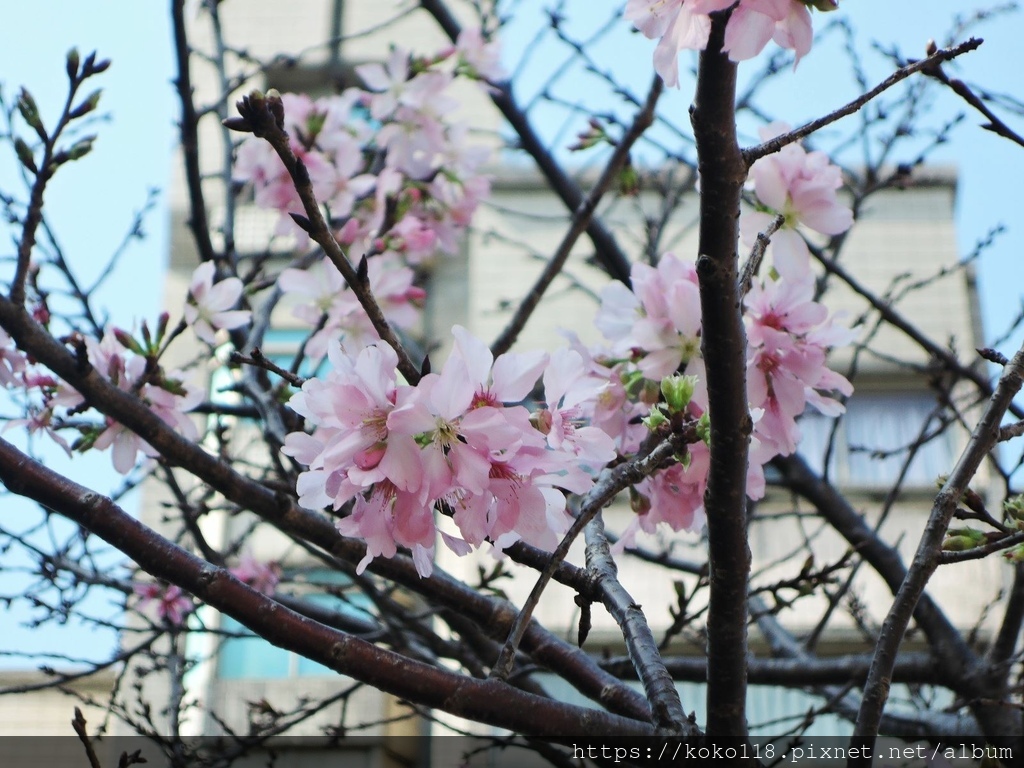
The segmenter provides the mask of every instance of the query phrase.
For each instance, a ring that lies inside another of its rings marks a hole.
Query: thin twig
[[[432,707],[542,739],[570,743],[575,739],[599,739],[611,732],[624,737],[652,737],[656,731],[649,724],[528,694],[496,679],[478,680],[438,667],[426,665],[310,620],[294,612],[240,581],[224,568],[216,568],[137,521],[109,499],[75,483],[29,457],[0,438],[0,480],[14,493],[32,498],[111,543],[155,577],[169,579],[214,608],[218,609],[273,643],[384,691]]]
[[[86,730],[86,721],[80,709],[76,706],[74,709],[75,716],[71,722],[72,726],[82,743],[84,747],[91,768],[101,768],[101,764]]]
[[[561,272],[573,247],[590,222],[599,203],[628,159],[631,148],[653,122],[655,109],[663,90],[663,80],[656,75],[651,84],[646,101],[635,117],[626,134],[620,139],[600,176],[587,196],[574,211],[571,225],[535,283],[521,301],[509,323],[491,346],[492,354],[496,357],[510,349],[555,277]]]
[[[246,356],[238,352],[232,352],[229,359],[233,363],[253,366],[276,374],[293,386],[301,388],[306,381],[306,379],[294,373],[279,366],[265,356],[258,346],[251,350],[250,356]]]
[[[937,61],[922,69],[922,73],[937,80],[948,87],[965,101],[989,120],[988,124],[981,125],[984,128],[1024,148],[1024,137],[1014,131],[1008,126],[976,95],[972,89],[961,80],[956,78],[949,78],[941,68],[941,61]]]
[[[559,564],[564,560],[573,542],[591,519],[623,489],[638,482],[664,465],[679,449],[684,437],[680,434],[675,434],[652,450],[650,454],[610,469],[605,469],[580,506],[580,512],[570,528],[552,554],[546,568],[542,571],[514,623],[490,676],[499,679],[507,679],[512,671],[516,652],[542,593]]]
[[[925,71],[944,61],[951,60],[967,52],[975,50],[982,44],[983,40],[974,37],[955,46],[938,50],[926,58],[907,65],[899,69],[873,88],[847,104],[822,117],[756,146],[743,150],[743,158],[748,167],[761,157],[778,152],[781,148],[800,140],[822,128],[833,123],[846,116],[854,113],[882,93],[903,80],[918,72]]]
[[[415,385],[420,380],[420,368],[411,361],[407,351],[385,317],[370,288],[369,283],[361,267],[359,271],[352,265],[329,227],[314,193],[311,180],[304,164],[292,151],[288,134],[284,129],[284,108],[279,95],[265,96],[255,90],[236,104],[241,116],[225,122],[231,129],[251,132],[270,143],[289,173],[305,212],[305,217],[292,217],[323,250],[342,275],[357,298],[381,339],[394,350],[398,358],[398,370],[410,384]]]
[[[779,213],[769,224],[764,231],[757,233],[756,241],[746,262],[741,272],[739,288],[741,296],[746,296],[752,287],[754,277],[758,275],[763,258],[772,236],[785,224],[785,216]]]
[[[514,97],[510,83],[494,83],[490,95],[495,106],[499,109],[519,138],[519,146],[532,157],[553,190],[570,210],[576,210],[583,201],[583,193],[546,147],[527,116]],[[587,226],[587,233],[595,248],[595,258],[612,278],[628,284],[630,273],[630,262],[612,235],[598,219],[592,219]],[[457,40],[462,29],[452,12],[441,0],[420,0],[419,5],[433,17],[453,43]]]
[[[201,261],[213,261],[217,256],[212,243],[202,185],[202,175],[199,158],[198,117],[193,100],[194,89],[191,81],[189,57],[191,52],[187,37],[184,13],[185,0],[172,0],[172,13],[175,54],[178,71],[175,84],[181,106],[180,137],[184,161],[190,208],[188,224],[193,236]]]
[[[986,544],[963,551],[944,551],[939,555],[938,564],[945,565],[982,559],[991,554],[1005,550],[1016,545],[1024,543],[1024,531],[1003,536]]]

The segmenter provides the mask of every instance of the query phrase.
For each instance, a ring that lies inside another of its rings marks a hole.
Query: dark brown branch
[[[611,556],[602,518],[598,513],[585,527],[587,568],[593,573],[602,594],[602,601],[621,629],[630,659],[651,703],[655,724],[660,728],[679,733],[681,738],[687,741],[699,741],[700,733],[696,726],[687,720],[678,692],[661,658],[657,643],[641,609],[619,582],[617,568]]]
[[[744,266],[741,273],[739,289],[740,295],[744,297],[748,294],[752,287],[754,277],[758,275],[766,250],[772,237],[785,223],[785,217],[779,213],[769,224],[764,231],[757,234],[756,241]]]
[[[264,139],[272,146],[288,172],[305,211],[300,225],[321,248],[345,279],[382,340],[393,348],[398,358],[398,369],[409,384],[415,385],[420,380],[420,367],[412,362],[407,351],[385,317],[370,288],[368,282],[351,263],[330,229],[314,193],[311,180],[305,166],[292,150],[288,134],[284,129],[284,108],[279,95],[274,92],[266,96],[256,90],[237,103],[241,117],[228,120],[226,124],[233,129],[251,132]]]
[[[945,565],[982,559],[994,553],[1003,551],[1013,546],[1024,543],[1024,532],[1019,532],[1014,534],[1002,537],[983,545],[968,550],[958,551],[942,551],[939,557],[939,565]]]
[[[426,706],[542,739],[568,744],[579,738],[601,739],[611,733],[626,737],[649,737],[656,734],[652,727],[638,721],[568,705],[526,693],[495,679],[478,680],[417,662],[325,626],[292,611],[233,577],[227,569],[213,566],[164,538],[134,519],[108,499],[74,483],[18,451],[9,443],[0,439],[0,480],[13,492],[35,500],[82,526],[130,557],[146,572],[182,586],[201,600],[238,621],[274,645],[285,648],[381,690]]]
[[[190,207],[188,225],[192,233],[201,261],[213,261],[217,256],[211,240],[202,184],[202,176],[199,158],[198,117],[193,100],[193,88],[190,75],[190,48],[186,34],[184,14],[185,0],[171,0],[174,37],[174,44],[178,73],[175,84],[181,106],[180,136]]]
[[[993,112],[987,106],[981,98],[976,95],[972,89],[959,79],[947,77],[941,66],[941,61],[937,61],[922,69],[922,73],[937,80],[948,87],[965,101],[989,120],[988,124],[981,125],[983,128],[1011,141],[1024,148],[1024,137],[1014,131]]]
[[[972,382],[984,396],[991,396],[994,390],[992,384],[983,371],[963,365],[953,352],[929,339],[918,328],[895,309],[889,301],[876,295],[833,259],[819,258],[819,261],[828,273],[837,277],[856,293],[869,302],[883,320],[901,331],[916,343],[931,356],[940,361],[946,369]],[[1024,408],[1012,402],[1009,409],[1017,418],[1024,419]]]
[[[511,630],[500,655],[492,670],[491,676],[506,679],[511,672],[515,654],[541,595],[558,567],[568,554],[572,544],[589,521],[625,488],[640,481],[672,460],[673,455],[682,449],[686,441],[682,434],[675,434],[656,447],[647,455],[610,469],[604,470],[581,504],[579,513],[572,525],[550,556],[548,563],[539,576]]]
[[[749,658],[748,663],[748,676],[751,684],[791,687],[861,684],[866,677],[872,658],[870,654],[850,654],[836,657],[780,658]],[[944,680],[940,668],[928,653],[906,653],[901,655],[894,670],[893,682],[938,685],[944,685]],[[707,682],[707,660],[701,657],[675,657],[664,659],[665,667],[676,681]],[[601,661],[601,666],[622,679],[636,679],[636,673],[631,659],[626,656]]]
[[[1010,674],[1010,663],[1016,651],[1016,647],[1021,637],[1021,630],[1024,625],[1024,564],[1018,563],[1015,567],[1013,584],[1007,599],[1007,603],[1002,622],[988,655],[988,661],[993,666],[992,673],[1005,684]]]
[[[899,69],[873,88],[847,104],[821,117],[795,129],[756,146],[743,151],[743,157],[748,167],[760,158],[778,151],[783,147],[800,140],[820,129],[856,112],[869,102],[888,89],[914,74],[935,66],[942,62],[951,60],[967,52],[977,49],[983,41],[977,38],[972,38],[958,45],[938,50],[926,58],[909,64]]]
[[[249,357],[233,351],[230,356],[230,362],[256,367],[276,374],[293,386],[299,388],[305,383],[306,379],[290,371],[284,369],[265,356],[259,347],[253,347]]]
[[[86,730],[86,721],[80,709],[76,706],[74,709],[74,717],[71,722],[73,729],[82,743],[91,768],[102,768],[101,764]]]
[[[172,430],[139,400],[109,383],[91,368],[81,369],[78,360],[44,330],[24,310],[0,296],[0,323],[22,348],[81,393],[91,405],[138,434],[172,464],[183,466],[231,501],[251,511],[282,530],[313,543],[349,563],[359,563],[365,555],[365,543],[342,537],[326,517],[299,508],[292,498],[277,493],[238,472]],[[533,653],[537,661],[561,673],[578,690],[614,712],[640,719],[650,719],[650,710],[642,696],[619,684],[577,649],[556,638],[532,621],[523,638],[524,648]],[[400,556],[390,559],[377,558],[368,569],[423,596],[469,616],[496,636],[506,636],[518,612],[511,604],[481,595],[437,569],[430,579],[421,579],[410,558]]]
[[[747,167],[737,142],[735,113],[736,65],[721,51],[728,14],[714,15],[708,48],[700,54],[696,93],[691,115],[698,153],[698,167],[702,183],[697,267],[702,313],[702,350],[705,361],[711,433],[708,481],[705,496],[708,529],[710,593],[707,624],[709,677],[706,730],[708,741],[745,741],[747,737],[746,710],[747,590],[751,561],[746,535],[746,481],[751,423],[746,394],[746,342],[739,291],[737,246],[740,197]]]

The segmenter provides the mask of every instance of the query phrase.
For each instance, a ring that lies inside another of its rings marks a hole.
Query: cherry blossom
[[[386,61],[356,67],[367,89],[351,88],[339,96],[318,99],[292,94],[281,95],[291,149],[308,170],[314,194],[326,209],[340,243],[361,255],[392,251],[410,265],[429,264],[436,256],[457,253],[461,236],[490,184],[480,173],[490,154],[485,145],[470,139],[466,126],[450,118],[459,103],[451,96],[456,81],[473,80],[475,87],[489,87],[483,78],[496,78],[500,73],[495,42],[484,42],[480,31],[466,27],[456,46],[432,58],[415,58],[405,49],[394,48]],[[281,212],[277,234],[291,234],[300,245],[309,238],[287,214],[304,212],[286,169],[267,142],[251,135],[241,141],[233,178],[252,187],[256,205]]]
[[[467,75],[481,78],[492,83],[497,83],[507,78],[507,73],[501,63],[501,50],[495,41],[486,39],[479,27],[467,26],[460,33],[456,41],[455,49],[459,57],[460,62],[459,73],[468,70]]]
[[[633,22],[637,29],[650,39],[660,38],[654,54],[654,68],[668,86],[678,86],[678,55],[683,50],[702,50],[707,47],[711,24],[710,14],[732,8],[726,28],[723,49],[732,61],[743,61],[758,55],[772,38],[781,47],[794,50],[797,62],[810,50],[813,36],[809,5],[821,10],[835,10],[839,4],[833,0],[811,3],[800,0],[730,0],[628,0],[624,14],[625,19]]]
[[[184,626],[187,615],[194,610],[194,605],[191,597],[185,594],[181,588],[175,585],[155,582],[147,582],[133,584],[133,592],[138,599],[137,606],[140,610],[153,603],[157,619],[173,628],[180,628]]]
[[[231,574],[257,591],[269,596],[274,594],[281,577],[281,568],[276,562],[264,562],[257,559],[249,552],[244,552],[237,565],[229,568]]]
[[[19,386],[21,382],[20,375],[26,370],[27,358],[15,345],[12,339],[4,330],[0,329],[0,385],[7,387]]]
[[[316,330],[306,344],[305,351],[308,358],[316,364],[325,357],[331,344],[339,343],[355,351],[378,340],[379,336],[354,293],[346,284],[341,274],[329,259],[325,258],[304,270],[292,268],[284,270],[278,278],[278,284],[282,291],[301,301],[292,308],[293,315]],[[367,260],[367,277],[369,286],[389,323],[398,328],[408,330],[416,328],[421,318],[421,306],[426,292],[413,284],[415,275],[397,253],[389,251]]]
[[[214,284],[215,268],[213,262],[203,262],[193,273],[189,291],[189,300],[184,309],[184,317],[198,338],[211,344],[216,343],[215,332],[218,328],[229,330],[241,327],[249,323],[251,319],[251,311],[231,309],[236,306],[242,294],[243,288],[241,280],[236,277],[229,277]]]
[[[670,253],[662,256],[656,267],[636,263],[631,272],[633,290],[617,283],[603,289],[596,324],[612,344],[608,349],[596,346],[589,351],[589,366],[605,367],[607,384],[591,406],[595,422],[616,440],[617,452],[627,455],[639,448],[639,436],[629,428],[643,415],[651,428],[670,419],[661,401],[665,377],[678,374],[686,376],[688,398],[678,418],[698,423],[705,418],[708,405],[701,345],[700,299],[694,266]],[[753,500],[765,493],[763,466],[776,455],[794,452],[800,434],[797,419],[809,404],[828,415],[840,414],[844,408],[835,396],[848,396],[853,389],[846,379],[827,367],[829,348],[849,343],[853,335],[830,317],[826,308],[814,301],[813,280],[772,276],[756,281],[746,298],[748,396],[754,428],[748,461],[747,494]],[[676,532],[701,526],[708,454],[706,444],[690,444],[681,464],[657,472],[635,487],[635,506],[638,516],[625,530],[619,546],[628,546],[638,531],[651,533],[663,522]]]
[[[205,394],[204,388],[185,382],[183,374],[177,371],[165,372],[160,367],[149,371],[146,357],[130,350],[122,341],[141,349],[129,334],[113,327],[100,341],[90,338],[85,343],[89,362],[98,373],[120,389],[134,393],[159,417],[181,435],[191,440],[198,440],[198,430],[187,413],[201,403]],[[105,416],[101,426],[86,433],[76,446],[80,451],[94,447],[100,450],[111,448],[113,467],[122,474],[126,474],[134,468],[139,452],[154,458],[159,455],[147,442],[123,425]],[[85,399],[75,390],[63,383],[58,383],[55,394],[49,399],[49,407],[61,407],[78,410],[85,404]]]
[[[748,334],[748,397],[753,405],[764,410],[763,418],[754,426],[760,441],[776,453],[786,455],[796,450],[800,434],[796,419],[809,403],[827,415],[838,415],[843,409],[841,403],[821,393],[837,392],[845,396],[852,394],[852,387],[846,379],[826,366],[827,351],[832,346],[849,343],[853,334],[830,321],[826,307],[813,301],[814,282],[803,280],[793,282],[783,278],[754,286],[746,298]]]
[[[853,223],[852,211],[840,202],[836,193],[842,185],[841,170],[821,151],[807,152],[796,142],[783,147],[778,153],[761,158],[752,165],[750,172],[754,193],[765,210],[745,211],[741,218],[741,232],[745,243],[752,245],[759,231],[764,231],[775,215],[782,214],[785,220],[783,226],[772,237],[770,246],[774,267],[782,276],[794,281],[809,278],[810,252],[797,226],[803,225],[820,234],[835,235],[846,231]],[[789,125],[774,123],[761,129],[761,138],[766,141],[789,130]]]
[[[326,506],[347,514],[337,523],[341,532],[367,541],[367,555],[360,564],[360,572],[375,556],[393,557],[400,545],[411,550],[421,575],[430,573],[437,528],[435,513],[450,517],[461,536],[444,533],[442,540],[460,555],[488,541],[500,549],[521,538],[538,546],[552,547],[570,522],[564,492],[585,493],[594,482],[581,464],[600,466],[615,456],[611,438],[583,424],[584,401],[604,387],[603,379],[589,376],[579,353],[564,351],[556,355],[556,369],[545,376],[553,407],[534,420],[522,401],[529,396],[550,360],[544,352],[508,353],[494,359],[485,343],[456,325],[454,346],[440,373],[428,373],[414,386],[397,382],[397,355],[380,341],[359,351],[354,359],[337,346],[329,352],[333,368],[324,378],[308,380],[288,404],[314,427],[312,434],[297,431],[287,437],[283,451],[307,467],[297,482],[300,504],[316,509]]]

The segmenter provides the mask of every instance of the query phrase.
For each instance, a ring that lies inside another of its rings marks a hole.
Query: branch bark
[[[746,740],[747,585],[752,562],[746,534],[746,480],[751,424],[746,395],[745,364],[746,337],[742,319],[738,275],[738,223],[741,193],[747,167],[737,142],[735,104],[737,66],[721,51],[728,14],[714,15],[707,49],[700,54],[695,102],[691,111],[701,180],[698,274],[702,313],[702,348],[705,361],[711,431],[708,482],[705,494],[710,568],[710,593],[708,615],[708,689],[706,734],[709,742]]]
[[[576,738],[599,740],[611,733],[624,737],[654,737],[654,727],[634,720],[564,704],[523,692],[501,681],[474,679],[412,660],[306,618],[237,580],[226,568],[213,566],[164,538],[131,517],[110,500],[75,483],[26,456],[9,443],[0,438],[0,479],[11,492],[31,498],[87,529],[133,559],[150,574],[178,584],[208,604],[230,616],[275,645],[285,648],[389,693],[432,708],[554,742],[571,743]]]

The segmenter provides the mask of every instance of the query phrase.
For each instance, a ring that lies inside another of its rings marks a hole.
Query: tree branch
[[[626,737],[649,737],[656,734],[652,727],[637,721],[556,702],[521,691],[495,679],[478,680],[414,661],[313,621],[281,605],[232,576],[227,569],[210,565],[132,518],[110,500],[71,481],[21,453],[9,443],[0,438],[0,479],[10,491],[37,501],[87,529],[130,557],[150,574],[178,584],[208,604],[245,625],[272,644],[294,652],[393,695],[453,714],[558,743],[570,743],[577,738],[601,739],[611,733]]]
[[[957,464],[937,496],[914,558],[883,624],[864,691],[864,695],[855,728],[861,743],[873,751],[898,650],[911,617],[928,581],[939,564],[942,542],[949,524],[960,500],[984,459],[997,441],[1000,422],[1024,382],[1024,347],[1021,347],[1004,369],[994,393]],[[1019,741],[1019,714],[1017,718],[1018,731],[1001,733],[1000,726],[1005,727],[1005,720],[1001,718],[998,726],[988,718],[979,717],[992,744],[1006,745],[1012,734]],[[870,765],[871,760],[850,760],[850,765]],[[989,705],[984,710],[994,709]]]
[[[611,556],[602,518],[599,513],[585,527],[587,567],[593,574],[602,594],[602,601],[621,629],[631,661],[652,705],[655,724],[660,728],[682,733],[682,738],[689,742],[700,740],[700,731],[686,717],[678,692],[661,658],[657,643],[641,609],[617,579],[618,570]]]
[[[761,144],[743,151],[743,158],[748,167],[760,158],[778,151],[783,147],[800,140],[822,128],[835,122],[844,117],[854,113],[882,93],[903,80],[918,72],[927,70],[944,61],[951,60],[967,52],[976,50],[984,41],[975,37],[960,44],[936,51],[926,58],[907,65],[899,69],[873,88],[842,107],[787,133],[783,134]]]
[[[229,119],[226,124],[233,129],[251,132],[270,143],[289,173],[303,206],[305,217],[292,215],[296,222],[322,249],[347,282],[381,339],[393,349],[398,357],[398,369],[409,384],[415,385],[420,380],[420,368],[412,362],[406,349],[390,325],[372,293],[365,272],[365,255],[358,270],[352,266],[325,219],[314,193],[311,179],[305,165],[292,151],[288,134],[284,129],[284,108],[278,95],[264,95],[255,90],[236,104],[242,117]]]
[[[574,211],[570,227],[535,283],[519,304],[514,315],[491,347],[492,354],[496,357],[511,348],[552,281],[562,270],[573,247],[584,230],[588,226],[599,203],[628,159],[631,148],[653,122],[655,108],[663,91],[663,80],[656,75],[650,87],[646,101],[635,117],[626,134],[620,139],[600,176],[585,199]]]
[[[582,192],[545,147],[526,115],[519,107],[513,95],[511,83],[493,84],[491,98],[518,136],[521,146],[534,160],[551,187],[570,211],[576,211],[584,201]],[[611,234],[598,219],[591,219],[586,228],[596,252],[596,259],[611,277],[628,285],[630,278],[630,262]],[[420,0],[419,4],[434,18],[451,41],[455,42],[462,30],[458,22],[442,0]]]
[[[696,93],[691,115],[698,153],[698,166],[702,183],[697,268],[701,300],[702,330],[701,344],[705,362],[711,432],[709,472],[705,500],[708,533],[710,593],[707,624],[709,677],[706,734],[709,742],[747,740],[746,708],[747,594],[751,557],[746,535],[746,481],[751,423],[746,395],[745,362],[746,341],[739,294],[737,241],[740,198],[747,168],[737,142],[735,113],[736,65],[721,51],[728,14],[714,14],[708,48],[700,53]]]

